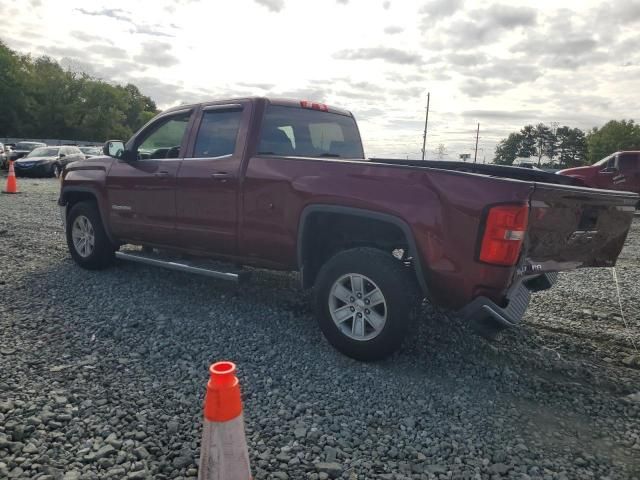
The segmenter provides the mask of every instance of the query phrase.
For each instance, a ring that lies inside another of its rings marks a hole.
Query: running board
[[[153,258],[154,255],[141,252],[127,252],[117,251],[115,254],[116,258],[164,268],[176,271],[202,275],[223,280],[239,283],[246,281],[250,276],[250,272],[230,272],[220,271],[195,265],[190,262],[182,260],[180,261],[166,260],[158,258]]]

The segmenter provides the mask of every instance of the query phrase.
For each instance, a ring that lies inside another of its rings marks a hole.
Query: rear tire
[[[84,268],[92,270],[107,268],[113,261],[116,248],[111,243],[104,229],[98,209],[95,203],[90,201],[82,201],[73,206],[67,216],[66,240],[71,256],[77,264]]]
[[[397,350],[401,345],[412,324],[412,317],[419,298],[419,290],[413,271],[388,253],[372,248],[355,248],[340,252],[327,261],[320,270],[315,284],[315,303],[317,320],[324,335],[335,348],[344,354],[355,359],[366,361],[383,359]]]

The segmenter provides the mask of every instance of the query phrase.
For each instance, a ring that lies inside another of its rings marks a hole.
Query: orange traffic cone
[[[10,160],[9,171],[5,190],[2,191],[2,193],[15,194],[19,193],[17,186],[17,182],[14,167],[14,160]]]
[[[237,368],[233,362],[223,361],[212,364],[209,369],[210,376],[205,397],[204,408],[204,418],[198,480],[251,480],[248,451],[245,435],[239,382],[235,374]]]

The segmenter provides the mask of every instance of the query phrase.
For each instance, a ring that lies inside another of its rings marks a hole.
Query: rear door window
[[[226,109],[213,109],[204,111],[196,139],[193,156],[195,158],[212,158],[232,155],[234,153],[241,119],[242,112],[241,108]]]
[[[315,110],[287,106],[269,105],[263,119],[261,134],[258,150],[259,155],[342,158],[364,158],[360,136],[354,119],[350,116]]]

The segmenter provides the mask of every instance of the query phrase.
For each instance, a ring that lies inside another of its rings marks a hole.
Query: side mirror
[[[613,166],[609,166],[611,167],[607,167],[601,170],[600,173],[614,173],[618,172],[618,171],[617,167]]]
[[[59,158],[63,158],[67,156],[65,155],[67,154],[61,153],[58,155]]]
[[[116,158],[122,158],[125,151],[124,142],[120,140],[110,140],[104,143],[103,150],[103,154]]]

